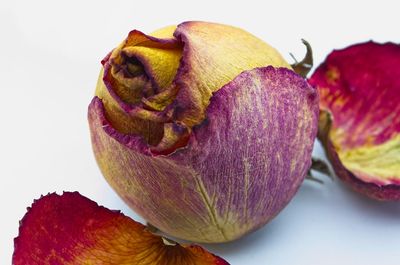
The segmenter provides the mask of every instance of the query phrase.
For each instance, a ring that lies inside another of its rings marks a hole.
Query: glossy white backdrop
[[[0,264],[10,264],[13,250],[13,238],[18,234],[18,223],[33,200],[48,192],[79,191],[84,195],[111,209],[118,209],[140,221],[144,221],[125,206],[102,178],[92,154],[86,117],[87,106],[92,97],[100,65],[100,60],[127,35],[130,30],[136,28],[148,32],[169,24],[176,24],[186,20],[206,20],[239,26],[251,32],[273,45],[290,61],[289,51],[301,58],[305,51],[299,39],[307,39],[313,46],[317,66],[333,48],[341,48],[353,43],[369,40],[400,42],[400,18],[396,1],[379,1],[371,3],[359,1],[269,1],[203,1],[16,1],[0,1],[0,49],[1,53],[0,74],[0,127]],[[232,264],[240,265],[255,264],[288,265],[371,264],[400,265],[400,203],[385,203],[372,201],[351,192],[338,181],[326,180],[324,186],[306,181],[288,207],[269,224],[260,230],[236,242],[218,245],[205,245],[208,249],[223,257]],[[315,154],[321,156],[321,149],[316,145]]]

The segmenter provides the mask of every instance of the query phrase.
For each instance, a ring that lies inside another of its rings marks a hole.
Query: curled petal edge
[[[329,138],[329,133],[331,126],[332,121],[331,116],[328,111],[320,111],[320,118],[319,123],[318,138],[323,146],[326,154],[334,169],[336,174],[340,179],[346,183],[353,189],[358,192],[376,200],[389,201],[396,201],[400,200],[400,185],[391,184],[387,185],[379,185],[375,183],[368,183],[361,180],[345,167],[341,161],[337,152],[332,142]]]

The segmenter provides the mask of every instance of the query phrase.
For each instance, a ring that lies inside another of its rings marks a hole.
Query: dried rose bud
[[[354,189],[372,198],[383,200],[400,200],[400,46],[392,43],[379,44],[372,42],[357,44],[344,49],[333,51],[318,68],[308,81],[320,91],[320,106],[321,110],[319,136],[337,175]]]
[[[310,167],[312,146],[316,135],[318,115],[318,97],[315,89],[292,70],[277,51],[256,37],[238,28],[217,24],[201,22],[186,22],[176,27],[167,27],[148,36],[136,30],[129,33],[128,37],[104,59],[95,97],[89,107],[89,121],[95,157],[104,176],[126,203],[156,227],[173,236],[197,242],[223,242],[233,240],[262,226],[279,213],[294,195]]]
[[[189,265],[229,265],[226,261],[206,251],[198,245],[181,245],[151,233],[146,227],[117,211],[112,211],[98,205],[94,202],[76,192],[66,192],[62,195],[50,194],[35,201],[20,223],[19,235],[15,240],[15,246],[12,265],[48,265],[101,264],[105,265],[120,264]]]

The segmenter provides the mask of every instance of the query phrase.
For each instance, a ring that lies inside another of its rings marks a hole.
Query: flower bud
[[[89,107],[89,120],[94,153],[103,175],[125,202],[157,228],[173,236],[197,242],[220,242],[231,241],[262,226],[279,213],[294,195],[310,167],[312,149],[317,130],[318,108],[318,96],[315,89],[294,72],[275,49],[247,32],[231,26],[201,22],[185,22],[176,27],[168,27],[149,35],[136,31],[130,32],[126,40],[105,58],[94,98]]]

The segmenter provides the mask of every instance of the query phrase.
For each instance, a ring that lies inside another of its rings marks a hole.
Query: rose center
[[[136,77],[144,74],[144,69],[143,65],[138,59],[130,57],[126,57],[125,62],[127,73],[132,77]]]

